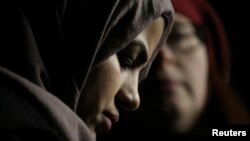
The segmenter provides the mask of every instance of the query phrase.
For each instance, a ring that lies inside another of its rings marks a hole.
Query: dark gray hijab
[[[0,102],[3,105],[8,105],[7,97],[11,95],[6,93],[6,89],[13,91],[13,98],[17,95],[36,111],[38,115],[42,117],[47,124],[56,131],[63,139],[76,141],[86,139],[90,139],[88,130],[85,124],[74,112],[76,108],[79,96],[89,73],[93,67],[125,47],[152,21],[160,16],[165,17],[165,31],[161,41],[162,44],[165,40],[172,24],[173,12],[170,0],[102,0],[98,1],[92,0],[26,0],[13,0],[6,2],[0,2],[0,96],[3,97]],[[1,120],[7,124],[0,124],[1,128],[6,129],[17,128],[16,124],[9,122],[7,117],[1,115]],[[36,125],[30,124],[23,124],[20,122],[18,127],[28,126],[33,127]],[[143,77],[147,70],[140,76]],[[112,44],[114,46],[106,46]],[[14,104],[16,108],[18,104]],[[11,107],[5,106],[7,109]]]
[[[164,17],[166,22],[165,31],[162,40],[165,40],[167,34],[171,26],[172,20],[172,6],[170,0],[119,0],[99,1],[85,0],[82,5],[76,2],[69,3],[64,16],[64,25],[66,36],[65,34],[68,55],[71,60],[71,69],[72,71],[79,90],[83,88],[89,72],[93,67],[110,56],[116,53],[127,46],[149,23],[160,16]]]

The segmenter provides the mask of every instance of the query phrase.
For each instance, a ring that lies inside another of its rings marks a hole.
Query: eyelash
[[[119,52],[118,53],[117,55],[120,66],[122,70],[131,69],[140,68],[140,66],[141,66],[147,62],[147,57],[145,52],[144,47],[141,46],[140,43],[132,43],[129,45],[124,49]]]
[[[132,68],[133,64],[134,64],[134,60],[130,57],[129,57],[125,54],[119,54],[118,57],[121,68],[124,69]]]

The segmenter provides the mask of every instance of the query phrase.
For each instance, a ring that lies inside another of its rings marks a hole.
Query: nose
[[[137,73],[135,77],[135,75],[127,76],[125,77],[126,79],[122,85],[115,98],[115,101],[118,108],[122,110],[129,111],[134,111],[139,108],[140,103],[140,99],[138,91],[138,77],[139,73]]]
[[[156,59],[152,67],[153,68],[153,72],[156,78],[156,79],[160,80],[164,80],[164,79],[173,77],[174,73],[175,75],[179,69],[180,65],[178,60],[176,59],[178,58],[171,48],[167,45],[165,44],[159,51]]]
[[[162,65],[167,64],[172,64],[176,63],[176,58],[174,53],[169,46],[165,45],[164,44],[164,48],[163,46],[159,51],[159,52],[158,56]]]

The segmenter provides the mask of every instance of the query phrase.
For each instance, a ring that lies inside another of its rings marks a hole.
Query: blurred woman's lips
[[[165,92],[171,92],[175,91],[176,87],[181,84],[181,82],[173,79],[163,79],[165,80],[160,80],[159,82],[160,86],[159,84],[161,90]]]

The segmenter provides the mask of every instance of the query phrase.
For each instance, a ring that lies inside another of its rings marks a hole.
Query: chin
[[[192,131],[194,127],[196,122],[194,121],[197,121],[193,119],[195,118],[191,119],[183,119],[183,121],[180,121],[176,126],[176,131],[178,131],[178,133],[183,134],[187,134],[191,132],[189,131]]]
[[[96,138],[96,133],[95,128],[91,127],[88,126],[90,133],[93,138]]]
[[[189,131],[193,124],[195,119],[194,111],[192,109],[192,105],[183,105],[179,102],[176,102],[171,104],[171,108],[167,111],[165,111],[166,117],[166,118],[168,121],[167,123],[169,127],[169,130],[172,130],[173,132],[180,133],[184,133]]]

